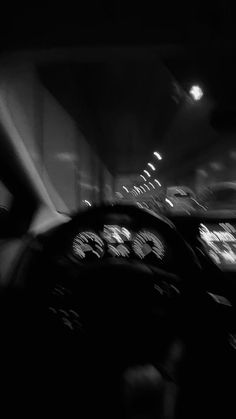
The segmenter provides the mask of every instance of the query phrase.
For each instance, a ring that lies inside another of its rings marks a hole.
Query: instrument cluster
[[[140,260],[145,260],[145,262],[150,263],[163,262],[166,257],[166,251],[167,247],[165,242],[161,236],[156,231],[145,228],[137,231],[132,231],[124,226],[108,224],[110,225],[104,225],[102,231],[93,231],[89,230],[78,232],[74,238],[72,244],[72,254],[71,256],[80,262],[108,258],[126,258]]]

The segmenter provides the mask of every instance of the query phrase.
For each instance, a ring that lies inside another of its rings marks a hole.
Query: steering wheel
[[[75,218],[71,222],[59,229],[46,240],[45,252],[49,258],[54,254],[54,260],[59,259],[61,261],[67,238],[70,244],[75,232],[85,229],[92,231],[102,225],[107,218],[114,216],[120,217],[124,215],[132,220],[137,227],[148,226],[161,233],[172,248],[173,255],[168,266],[163,267],[140,260],[131,260],[123,258],[110,258],[100,259],[86,263],[75,263],[62,261],[59,265],[62,272],[58,274],[61,285],[66,287],[71,286],[71,298],[77,301],[80,316],[83,320],[84,328],[103,337],[109,336],[110,344],[115,338],[120,339],[122,334],[133,343],[135,335],[146,334],[155,312],[160,315],[176,307],[184,292],[191,292],[194,283],[200,272],[200,266],[194,253],[185,242],[169,221],[135,207],[111,206],[101,208],[92,208]],[[191,282],[188,276],[191,271]],[[67,280],[69,275],[71,281]]]
[[[182,348],[189,348],[194,344],[194,354],[200,357],[198,365],[203,365],[212,348],[211,343],[215,328],[208,329],[214,314],[209,315],[209,307],[214,307],[210,299],[201,287],[202,270],[193,251],[169,221],[138,208],[125,206],[108,206],[100,208],[92,208],[76,216],[68,223],[38,238],[31,247],[32,254],[28,264],[18,274],[18,281],[24,276],[25,286],[35,298],[30,304],[32,310],[38,319],[38,325],[42,324],[42,306],[50,311],[44,324],[48,331],[50,362],[50,367],[54,372],[54,376],[58,377],[58,362],[65,358],[68,360],[62,369],[64,374],[74,370],[80,378],[80,388],[87,388],[87,394],[91,392],[89,376],[96,382],[96,401],[103,400],[102,395],[105,391],[108,399],[113,400],[110,390],[118,382],[121,375],[129,366],[152,363],[170,380],[178,380],[177,375],[171,376],[174,371],[168,371],[168,354],[171,347],[177,340],[183,343]],[[154,227],[172,246],[175,256],[169,271],[139,261],[134,263],[123,259],[119,260],[110,259],[82,265],[73,264],[66,255],[67,243],[71,243],[71,238],[81,228],[88,227],[92,229],[108,216],[123,214],[131,218],[137,225]],[[101,377],[105,377],[106,387],[101,386]],[[39,335],[41,340],[45,331],[43,326]],[[65,335],[68,340],[65,348]]]

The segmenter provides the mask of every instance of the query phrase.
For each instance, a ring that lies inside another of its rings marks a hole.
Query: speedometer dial
[[[94,232],[86,231],[87,232],[82,232],[76,235],[75,239],[74,237],[72,248],[73,248],[73,255],[82,260],[83,259],[87,258],[92,259],[100,258],[103,256],[104,252],[104,244],[101,238],[96,234]]]
[[[162,260],[164,258],[165,252],[165,248],[163,243],[159,236],[147,230],[142,230],[136,235],[134,240],[133,243],[133,249],[135,253],[140,259],[144,259],[150,255],[155,255],[158,259]]]

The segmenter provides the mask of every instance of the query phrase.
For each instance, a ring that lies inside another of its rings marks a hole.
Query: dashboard
[[[161,234],[153,229],[145,228],[138,230],[127,228],[127,226],[115,224],[104,224],[101,229],[97,230],[88,229],[77,232],[73,238],[71,248],[70,256],[75,260],[81,263],[93,260],[113,258],[126,258],[130,260],[141,260],[151,264],[162,263],[166,262],[170,255],[167,244]]]
[[[195,251],[195,262],[204,268],[212,270],[216,276],[218,270],[228,274],[236,272],[236,219],[201,216],[172,216],[167,219],[132,208],[115,207],[92,209],[75,217],[70,223],[62,227],[54,237],[48,246],[50,254],[54,254],[53,258],[59,260],[76,273],[79,268],[85,269],[91,265],[121,264],[122,261],[133,264],[139,263],[171,273],[175,273],[181,276],[183,272],[192,269],[191,261],[194,255],[186,255]]]

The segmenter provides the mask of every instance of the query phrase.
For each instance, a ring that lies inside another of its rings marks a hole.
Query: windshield
[[[188,18],[188,49],[181,38],[177,37],[174,28],[182,30],[187,23],[176,6],[172,19],[168,8],[163,18],[142,9],[121,8],[120,14],[112,13],[112,5],[105,16],[96,5],[97,19],[90,20],[90,11],[84,8],[78,25],[76,13],[76,31],[69,37],[70,26],[58,17],[58,32],[60,27],[59,22],[64,22],[63,35],[65,42],[58,36],[54,44],[50,44],[46,35],[51,27],[50,13],[43,16],[46,20],[36,31],[41,42],[29,47],[26,39],[35,39],[28,34],[19,46],[7,51],[1,56],[0,77],[0,121],[11,140],[16,144],[33,176],[37,174],[57,212],[71,214],[81,209],[105,203],[128,203],[160,213],[179,212],[191,213],[235,206],[235,192],[223,189],[214,192],[207,202],[202,197],[203,190],[214,184],[225,182],[234,182],[236,154],[235,138],[236,132],[236,117],[234,94],[235,86],[234,49],[233,44],[213,44],[199,21],[201,10],[192,11],[195,27]],[[206,28],[218,28],[211,22],[217,17],[221,22],[222,14],[215,4],[215,12],[206,16]],[[133,40],[128,37],[128,29],[133,29]],[[203,39],[195,42],[200,33]],[[217,64],[224,60],[224,68]],[[47,32],[40,35],[42,28]],[[115,41],[116,29],[119,36]]]

